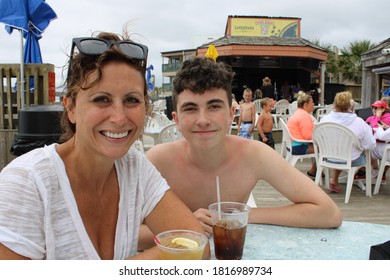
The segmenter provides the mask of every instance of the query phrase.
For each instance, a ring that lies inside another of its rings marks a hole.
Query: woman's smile
[[[106,137],[115,139],[119,139],[126,138],[128,136],[129,132],[130,131],[125,131],[120,133],[116,133],[107,131],[101,131],[103,132],[99,132]]]

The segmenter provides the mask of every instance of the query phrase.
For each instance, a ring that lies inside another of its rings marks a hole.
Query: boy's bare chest
[[[244,175],[237,169],[231,169],[227,170],[222,168],[214,172],[209,172],[202,170],[184,168],[177,170],[176,174],[167,179],[172,189],[187,206],[193,211],[195,211],[200,208],[206,208],[211,204],[217,201],[216,182],[216,176],[219,176],[221,199],[223,201],[230,201],[245,202],[254,186],[257,182],[249,177]]]

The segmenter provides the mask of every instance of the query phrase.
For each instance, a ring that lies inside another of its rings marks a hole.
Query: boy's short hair
[[[243,93],[243,94],[248,93],[252,95],[252,90],[248,88],[246,88]]]
[[[204,57],[196,57],[195,59],[184,61],[181,69],[177,73],[173,81],[172,97],[174,110],[177,110],[178,95],[182,92],[187,89],[197,94],[203,94],[206,90],[215,89],[225,89],[229,107],[232,107],[232,93],[231,86],[234,75],[231,66],[221,62],[216,62],[211,59]]]
[[[266,97],[262,99],[261,98],[260,104],[261,108],[262,108],[268,104],[270,101],[271,103],[271,99],[267,97]]]

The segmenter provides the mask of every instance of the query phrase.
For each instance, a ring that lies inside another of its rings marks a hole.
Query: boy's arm
[[[255,128],[256,122],[256,109],[254,103],[250,104],[252,105],[251,109],[252,117],[252,126],[250,130],[250,131],[252,134]]]
[[[237,132],[241,131],[240,130],[240,127],[242,119],[242,111],[243,111],[241,108],[240,113],[237,125]]]
[[[257,176],[271,185],[292,203],[282,206],[259,208],[253,208],[248,218],[250,223],[258,223],[309,228],[336,228],[340,226],[342,222],[342,216],[339,209],[331,197],[315,184],[312,180],[297,169],[293,167],[278,153],[272,149],[266,148],[257,141],[251,141],[246,149],[251,150],[244,155],[246,163],[250,166],[254,165],[255,172]],[[278,166],[277,170],[274,166]],[[282,174],[279,170],[283,170]]]
[[[265,137],[262,127],[264,120],[264,115],[261,113],[258,119],[257,126],[258,133],[259,133],[262,139],[260,139],[258,140],[266,139],[266,135]]]
[[[255,126],[256,116],[257,112],[256,114],[256,108],[253,102],[252,104],[252,117],[253,127]]]

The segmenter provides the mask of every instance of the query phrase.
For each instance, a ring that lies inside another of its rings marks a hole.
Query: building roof
[[[364,57],[365,55],[365,58],[372,56],[382,55],[382,50],[386,48],[390,48],[390,38],[389,38],[385,40],[376,45],[363,54]]]
[[[196,52],[196,48],[194,49],[185,49],[177,50],[169,51],[161,52],[162,55],[173,55],[178,54],[178,55],[183,53]]]
[[[318,49],[324,51],[328,51],[314,44],[307,40],[302,38],[271,37],[248,36],[225,36],[218,39],[204,44],[197,48],[208,48],[209,45],[212,44],[217,47],[219,46],[236,45],[243,45],[264,46],[280,46],[307,47],[307,46]]]
[[[198,47],[197,52],[197,56],[204,56],[210,44],[213,44],[216,48],[219,56],[249,56],[266,57],[270,56],[275,57],[296,57],[316,59],[322,61],[326,61],[328,53],[328,51],[302,38],[278,37],[243,36],[225,36],[215,40],[204,44]]]

